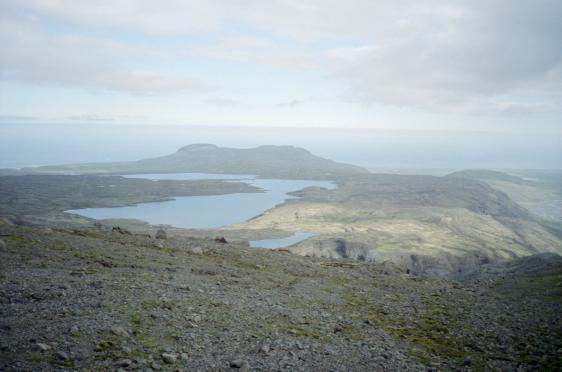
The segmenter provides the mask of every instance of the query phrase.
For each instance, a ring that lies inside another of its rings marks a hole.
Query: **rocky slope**
[[[250,249],[246,243],[158,234],[160,239],[119,229],[89,228],[62,230],[15,226],[5,221],[0,226],[0,370],[188,370],[192,371],[267,370],[365,371],[370,370],[554,370],[562,368],[561,264],[555,259],[547,259],[549,270],[542,270],[544,258],[519,262],[507,268],[490,268],[488,276],[463,283],[415,276],[388,263],[359,262],[294,256],[285,252]]]

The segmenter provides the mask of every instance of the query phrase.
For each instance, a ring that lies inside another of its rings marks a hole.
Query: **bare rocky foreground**
[[[562,368],[562,266],[557,255],[540,255],[516,261],[506,268],[496,268],[478,279],[465,283],[413,276],[393,264],[301,257],[284,252],[250,249],[246,244],[174,236],[161,239],[101,229],[59,230],[14,226],[4,223],[0,227],[0,370],[227,370],[291,370],[361,371],[376,370],[556,370]]]

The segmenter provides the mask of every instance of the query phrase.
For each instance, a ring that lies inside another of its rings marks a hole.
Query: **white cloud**
[[[149,58],[159,58],[158,52],[145,48],[135,47],[105,39],[65,34],[43,32],[33,24],[4,20],[0,22],[0,79],[35,84],[47,83],[99,90],[119,91],[137,94],[159,94],[177,92],[208,92],[215,88],[190,77],[171,75],[155,71],[134,69],[136,64]]]
[[[401,0],[389,1],[348,0],[344,3],[338,0],[271,0],[267,1],[257,0],[167,0],[163,1],[143,0],[82,0],[78,2],[73,0],[26,0],[12,1],[6,0],[4,7],[12,6],[58,17],[77,24],[100,25],[121,28],[135,28],[151,34],[162,35],[173,35],[217,31],[230,22],[238,22],[262,29],[285,34],[289,33],[300,36],[349,33],[357,34],[373,28],[376,23],[372,17],[386,16],[390,13],[398,13],[404,7],[411,6],[408,1]],[[418,1],[421,5],[425,1]]]
[[[559,46],[562,41],[562,3],[553,1],[519,2],[456,2],[458,9],[450,8],[446,11],[430,11],[419,8],[409,14],[405,23],[397,24],[392,36],[379,39],[377,44],[329,50],[325,55],[335,63],[335,77],[350,81],[354,89],[366,102],[381,102],[398,105],[419,107],[441,111],[480,112],[528,112],[561,103],[562,93],[562,80],[559,72],[562,65],[562,50]],[[547,85],[552,93],[542,102],[536,105],[537,92],[543,91]]]
[[[197,34],[214,35],[205,45],[190,45],[177,52],[177,58],[261,63],[286,68],[322,71],[328,79],[341,82],[355,101],[422,108],[434,111],[523,113],[562,107],[562,2],[555,0],[520,1],[506,0],[392,0],[268,0],[169,0],[165,1],[139,0],[29,0],[7,1],[1,2],[5,14],[26,14],[30,17],[50,17],[59,22],[112,32],[137,31],[159,37]],[[23,81],[52,82],[139,93],[162,93],[180,91],[204,92],[213,88],[193,78],[154,71],[138,71],[135,57],[146,58],[146,52],[129,46],[96,39],[68,38],[36,33],[32,35],[4,28],[0,42],[3,78]]]
[[[279,103],[277,106],[279,107],[286,108],[290,108],[294,107],[299,106],[305,103],[305,101],[296,99],[293,99],[293,100],[286,102]]]
[[[221,108],[226,108],[239,106],[242,104],[237,100],[226,98],[211,98],[204,101],[207,102],[205,103]]]
[[[18,4],[27,9],[44,14],[52,15],[73,23],[94,26],[108,26],[120,28],[132,28],[139,29],[147,33],[158,35],[171,35],[183,33],[205,32],[219,29],[221,19],[226,13],[228,9],[224,9],[215,1],[189,1],[173,0],[163,1],[141,0],[121,0],[117,1],[105,0],[83,0],[79,1],[67,0],[20,0],[12,3]]]

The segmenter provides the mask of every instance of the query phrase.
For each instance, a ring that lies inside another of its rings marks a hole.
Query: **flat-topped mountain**
[[[368,173],[368,171],[358,166],[340,163],[316,156],[304,149],[291,146],[263,146],[246,149],[227,148],[209,144],[193,144],[181,148],[173,154],[159,157],[130,162],[77,164],[57,166],[48,166],[29,169],[34,173],[49,173],[53,174],[68,173],[94,174],[115,173],[177,173],[181,172],[253,174],[263,177],[280,178],[319,179],[331,179],[341,176],[355,174]]]

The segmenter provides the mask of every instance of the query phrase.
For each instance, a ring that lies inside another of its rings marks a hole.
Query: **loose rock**
[[[260,349],[261,352],[265,353],[269,353],[270,349],[269,345],[263,345]]]
[[[238,359],[231,362],[230,363],[230,367],[233,368],[239,369],[241,371],[248,371],[249,369],[249,364],[246,360]]]
[[[61,351],[59,351],[56,353],[56,357],[61,360],[67,360],[69,359],[69,355],[65,352]]]
[[[164,240],[167,239],[167,235],[166,231],[162,229],[158,229],[155,236],[157,238],[155,239],[160,239]]]
[[[128,337],[129,335],[127,331],[122,327],[113,327],[111,330],[111,331],[114,335],[124,337]]]
[[[175,364],[177,361],[178,356],[175,354],[167,353],[163,353],[162,355],[161,353],[161,357],[164,362],[168,364]]]
[[[120,367],[129,367],[132,363],[133,362],[129,359],[122,359],[117,362],[116,365]]]
[[[37,343],[37,348],[41,351],[47,351],[52,349],[53,348],[49,345],[44,343]]]
[[[80,332],[78,327],[75,325],[71,327],[70,332],[71,335],[75,336],[79,335]]]

